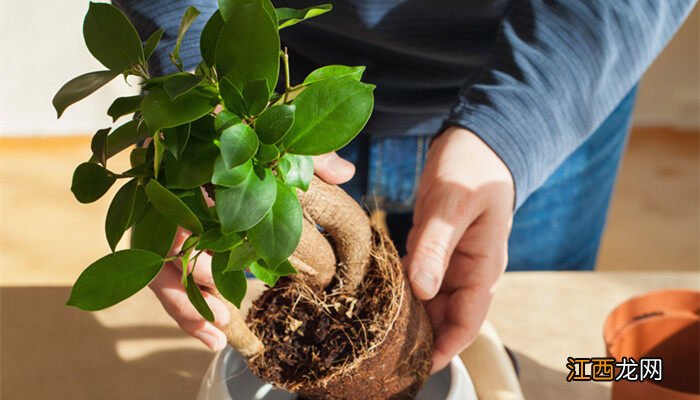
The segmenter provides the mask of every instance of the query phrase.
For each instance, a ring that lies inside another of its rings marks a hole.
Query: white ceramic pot
[[[276,389],[271,385],[262,381],[251,373],[247,368],[245,361],[232,348],[228,347],[215,356],[202,382],[198,396],[198,400],[295,400],[297,396],[288,392]],[[477,400],[473,384],[465,367],[459,357],[455,357],[449,366],[440,372],[431,376],[426,385],[416,398],[418,400]]]

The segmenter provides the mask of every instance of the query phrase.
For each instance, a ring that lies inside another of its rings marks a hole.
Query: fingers
[[[409,234],[409,239],[407,245],[408,275],[415,295],[422,300],[430,300],[437,294],[455,248],[467,228],[476,218],[477,210],[469,205],[464,191],[448,183],[441,185],[435,185],[425,198],[420,223],[414,226]]]
[[[353,164],[337,155],[337,153],[333,152],[331,153],[325,154],[313,157],[314,163],[315,174],[327,183],[332,184],[341,184],[350,180],[354,175],[355,171],[355,167]]]
[[[225,335],[213,324],[203,319],[190,302],[180,280],[180,271],[168,262],[156,278],[149,286],[170,316],[176,321],[182,330],[201,341],[212,350],[219,350],[225,347],[227,341]],[[205,300],[214,314],[216,325],[222,326],[228,323],[230,316],[228,309],[222,302],[206,291],[202,291]]]

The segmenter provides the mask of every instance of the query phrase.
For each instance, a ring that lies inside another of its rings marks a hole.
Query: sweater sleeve
[[[163,29],[164,33],[158,46],[149,61],[149,68],[153,76],[157,76],[177,72],[176,68],[169,59],[169,54],[174,47],[181,18],[188,7],[194,6],[201,12],[184,36],[180,49],[180,57],[186,70],[193,70],[201,60],[201,55],[199,45],[199,37],[207,21],[218,8],[216,0],[112,0],[113,4],[121,9],[135,26],[140,36],[145,41],[156,29]]]
[[[469,129],[483,139],[501,158],[511,171],[515,183],[516,207],[520,206],[576,148],[588,138],[632,88],[682,23],[693,7],[695,0],[514,0],[507,10],[489,59],[476,78],[463,86],[457,103],[444,123]]]

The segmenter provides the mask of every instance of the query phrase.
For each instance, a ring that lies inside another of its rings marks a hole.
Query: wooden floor
[[[108,252],[103,226],[108,204],[106,199],[87,205],[77,204],[69,190],[72,172],[76,165],[89,157],[89,137],[77,136],[57,138],[0,138],[0,277],[3,285],[36,285],[59,286],[71,284],[83,268]],[[700,268],[700,166],[699,162],[700,134],[675,132],[667,129],[636,129],[632,136],[612,205],[607,229],[599,260],[600,270],[695,270]],[[128,162],[124,154],[110,160],[110,167],[117,171],[126,169]]]

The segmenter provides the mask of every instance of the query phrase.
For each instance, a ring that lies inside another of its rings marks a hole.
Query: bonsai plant
[[[254,373],[278,386],[311,398],[357,399],[413,397],[429,375],[432,333],[425,311],[409,290],[395,249],[384,233],[372,226],[366,213],[341,189],[314,178],[312,156],[338,150],[351,141],[367,123],[373,107],[373,86],[360,81],[364,68],[335,65],[318,68],[299,83],[290,83],[289,56],[280,47],[279,30],[331,10],[330,4],[301,9],[274,8],[269,0],[219,0],[219,8],[206,23],[200,38],[202,61],[193,72],[184,70],[179,54],[181,39],[199,12],[191,7],[184,14],[170,58],[180,72],[164,76],[150,76],[147,62],[164,32],[156,30],[144,43],[120,9],[108,4],[91,2],[82,28],[89,52],[107,68],[82,75],[66,83],[52,100],[59,117],[69,105],[79,101],[120,75],[140,78],[143,95],[116,98],[106,113],[114,119],[134,113],[134,118],[117,128],[98,129],[91,142],[92,158],[76,167],[71,188],[79,203],[90,203],[102,197],[118,180],[125,182],[114,196],[106,215],[105,233],[112,252],[88,266],[75,283],[67,304],[91,312],[112,306],[141,290],[157,275],[165,263],[180,258],[183,266],[181,281],[193,306],[207,321],[215,319],[191,273],[199,256],[205,252],[212,254],[212,270],[217,296],[229,306],[232,316],[225,330],[229,343],[245,357]],[[270,286],[253,305],[246,321],[237,310],[246,292],[246,270]],[[130,148],[131,169],[120,172],[110,170],[108,161],[114,155]],[[178,226],[192,232],[177,255],[168,256]],[[117,244],[128,229],[132,230],[131,249],[114,251]]]

